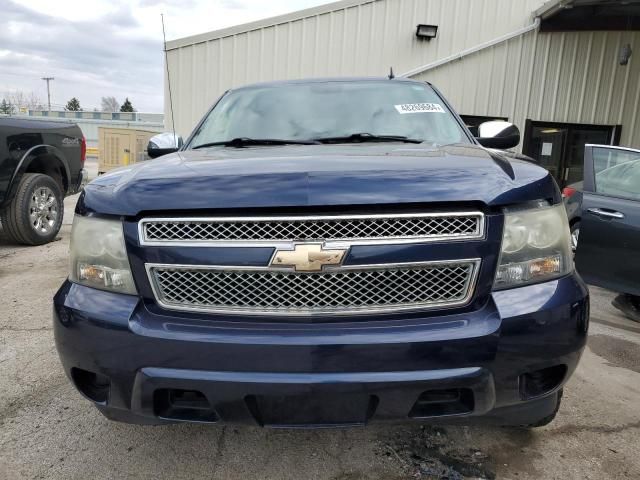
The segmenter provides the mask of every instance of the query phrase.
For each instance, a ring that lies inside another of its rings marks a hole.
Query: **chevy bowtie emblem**
[[[337,265],[341,264],[348,249],[323,249],[322,244],[296,244],[294,250],[276,250],[270,264],[273,267],[292,267],[297,271],[321,271],[324,266]]]

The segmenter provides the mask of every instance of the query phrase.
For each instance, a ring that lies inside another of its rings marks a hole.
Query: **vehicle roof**
[[[254,83],[231,89],[228,91],[234,91],[259,87],[272,87],[290,85],[298,85],[324,83],[340,82],[351,83],[374,82],[397,82],[419,84],[423,85],[426,84],[431,85],[427,82],[421,81],[403,77],[397,77],[390,79],[384,75],[379,77],[339,77],[317,78],[296,79],[288,80],[280,80]]]

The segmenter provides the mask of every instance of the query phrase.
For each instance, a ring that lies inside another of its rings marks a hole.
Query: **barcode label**
[[[445,113],[445,111],[440,104],[432,103],[419,103],[415,104],[407,104],[395,105],[396,110],[401,114],[418,113]]]

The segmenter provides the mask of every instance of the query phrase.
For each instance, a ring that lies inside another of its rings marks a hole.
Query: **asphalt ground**
[[[0,242],[0,479],[111,479],[115,478],[168,479],[320,479],[349,480],[372,479],[455,479],[470,478],[542,479],[640,479],[640,325],[625,319],[610,304],[614,293],[592,287],[592,312],[589,342],[577,371],[566,386],[564,400],[556,420],[548,426],[532,430],[491,427],[434,427],[420,424],[372,426],[363,428],[322,430],[277,430],[182,424],[150,427],[111,423],[75,391],[63,373],[55,350],[51,322],[51,298],[67,275],[69,233],[76,196],[66,199],[65,219],[59,240],[41,247],[26,247]],[[95,172],[95,161],[88,164]]]

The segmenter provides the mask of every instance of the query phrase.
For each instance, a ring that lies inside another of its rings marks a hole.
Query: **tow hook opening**
[[[202,392],[194,390],[170,389],[159,389],[154,392],[154,412],[156,416],[170,420],[200,422],[216,422],[218,417],[206,397]]]
[[[93,372],[75,367],[71,369],[71,377],[76,387],[84,396],[97,403],[104,405],[107,403],[109,397],[110,383],[109,377]]]
[[[474,399],[473,390],[466,388],[456,388],[452,389],[429,390],[422,393],[419,397],[409,413],[409,417],[413,418],[432,417],[467,414],[472,412],[474,408]]]

